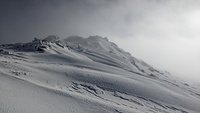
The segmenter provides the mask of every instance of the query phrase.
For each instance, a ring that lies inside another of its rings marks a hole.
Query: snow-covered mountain
[[[36,38],[31,42],[27,43],[9,44],[0,45],[0,113],[85,113],[177,113],[200,113],[200,86],[196,84],[181,80],[175,77],[168,72],[158,70],[141,60],[136,58],[129,53],[119,48],[116,44],[109,42],[108,38],[103,38],[99,36],[91,36],[87,38],[76,36],[71,36],[62,40],[56,36],[52,35],[40,40]]]

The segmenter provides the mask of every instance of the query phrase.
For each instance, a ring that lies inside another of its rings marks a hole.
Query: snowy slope
[[[155,69],[141,60],[138,59],[132,56],[131,55],[131,54],[121,49],[115,44],[111,42],[108,41],[107,37],[103,38],[99,36],[91,36],[87,38],[83,38],[78,36],[72,36],[65,39],[64,40],[65,44],[71,47],[72,49],[82,53],[90,58],[95,61],[100,62],[105,64],[114,66],[126,69],[128,71],[130,71],[138,73],[145,75],[154,76],[159,75],[165,73]]]
[[[61,40],[56,36],[50,36],[44,39],[35,39],[31,42],[27,43],[13,44],[7,44],[1,45],[0,54],[0,112],[3,113],[164,113],[200,113],[200,87],[199,85],[186,82],[174,77],[167,72],[157,70],[145,63],[145,62],[134,57],[129,53],[119,48],[116,44],[109,42],[107,38],[103,38],[99,36],[93,36],[85,38],[74,36]]]

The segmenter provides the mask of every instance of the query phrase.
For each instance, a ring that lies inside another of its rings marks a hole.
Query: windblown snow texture
[[[61,40],[56,36],[51,35],[43,39],[39,39],[35,38],[32,42],[27,43],[9,44],[4,44],[0,46],[0,113],[200,113],[200,86],[196,84],[184,81],[172,76],[169,72],[157,70],[143,61],[134,57],[129,53],[121,49],[115,44],[106,39],[99,36],[91,36],[87,38],[76,36],[72,36],[65,39]]]

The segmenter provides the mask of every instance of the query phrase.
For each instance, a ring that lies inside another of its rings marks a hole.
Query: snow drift
[[[0,112],[5,113],[58,113],[147,113],[175,112],[180,113],[196,113],[200,112],[200,89],[199,85],[184,81],[177,78],[164,71],[157,70],[143,61],[134,57],[129,53],[121,49],[115,44],[109,41],[106,37],[92,36],[85,38],[77,36],[72,36],[62,40],[56,36],[52,35],[40,40],[36,38],[31,42],[27,43],[9,44],[4,44],[0,46]]]

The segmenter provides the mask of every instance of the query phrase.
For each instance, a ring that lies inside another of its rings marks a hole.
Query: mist
[[[200,63],[200,31],[199,33],[200,25],[200,1],[196,0],[191,1],[187,0],[167,0],[169,1],[161,0],[86,0],[8,0],[1,0],[0,5],[0,44],[7,43],[27,42],[31,40],[35,37],[42,38],[52,34],[57,35],[62,38],[65,38],[72,35],[77,35],[85,37],[92,35],[99,35],[104,37],[108,37],[110,41],[115,42],[120,47],[129,52],[134,56],[145,61],[156,68],[169,71],[182,78],[196,81],[200,81],[200,69],[199,71]]]

